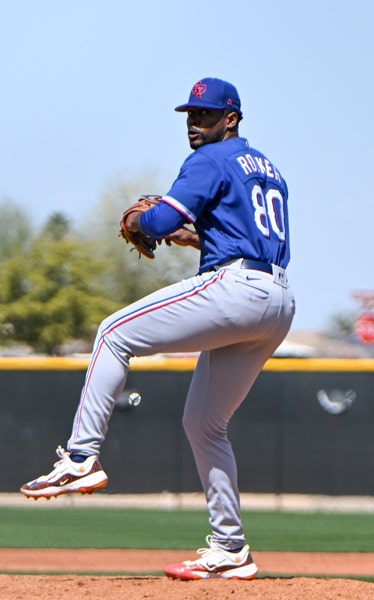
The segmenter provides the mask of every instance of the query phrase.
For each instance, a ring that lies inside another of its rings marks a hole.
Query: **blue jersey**
[[[180,173],[169,191],[163,198],[163,202],[179,214],[178,227],[183,221],[193,223],[199,236],[201,249],[200,272],[211,270],[214,266],[235,258],[244,257],[276,264],[283,268],[287,266],[290,256],[287,202],[288,192],[286,183],[274,165],[260,152],[250,147],[246,139],[237,137],[201,146],[188,156],[181,168]],[[149,235],[153,234],[151,215],[143,213],[141,223],[142,229]],[[163,209],[167,216],[166,207],[160,207],[158,213],[161,218]]]

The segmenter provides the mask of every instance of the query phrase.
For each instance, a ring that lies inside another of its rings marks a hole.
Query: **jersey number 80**
[[[285,232],[284,201],[283,196],[279,190],[270,188],[264,195],[262,188],[258,185],[254,185],[252,191],[252,201],[254,208],[254,218],[257,226],[263,235],[268,238],[270,237],[270,227],[280,240],[281,241],[285,241]]]

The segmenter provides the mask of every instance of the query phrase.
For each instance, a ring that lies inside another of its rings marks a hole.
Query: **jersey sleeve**
[[[140,218],[140,227],[142,232],[153,239],[160,239],[180,228],[186,221],[185,217],[179,212],[165,202],[161,201],[149,210],[143,213]]]

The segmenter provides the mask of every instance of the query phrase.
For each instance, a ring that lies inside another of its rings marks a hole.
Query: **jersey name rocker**
[[[267,177],[274,178],[277,182],[281,183],[281,177],[279,173],[272,163],[268,159],[257,156],[255,157],[248,153],[237,157],[237,160],[244,171],[246,175],[251,175],[254,173],[260,173],[267,176]]]

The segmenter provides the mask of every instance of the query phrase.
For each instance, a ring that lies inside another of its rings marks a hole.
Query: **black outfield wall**
[[[272,359],[267,364],[244,403],[233,417],[228,432],[237,457],[240,488],[242,492],[319,494],[338,495],[374,495],[374,360],[314,359]],[[181,424],[184,402],[196,359],[135,359],[128,378],[124,396],[114,410],[107,438],[102,448],[102,463],[110,478],[107,491],[111,493],[189,492],[201,490],[192,455]],[[25,482],[43,473],[48,473],[57,458],[53,451],[59,444],[66,446],[88,363],[86,359],[32,358],[0,358],[0,492],[14,492]],[[143,398],[138,407],[126,406],[126,394],[137,390]]]

